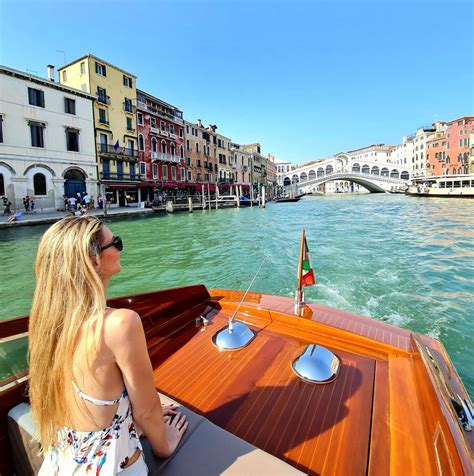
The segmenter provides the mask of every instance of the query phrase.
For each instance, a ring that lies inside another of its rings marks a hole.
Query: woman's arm
[[[147,437],[155,453],[161,457],[168,457],[174,452],[188,425],[186,417],[178,412],[173,418],[164,419],[161,402],[154,385],[153,371],[147,349],[145,336],[141,320],[138,314],[128,309],[119,309],[112,312],[107,319],[107,341],[115,357],[116,362],[122,373],[123,378],[132,406],[133,418],[141,428]]]

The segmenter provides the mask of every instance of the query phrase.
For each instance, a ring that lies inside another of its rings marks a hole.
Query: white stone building
[[[403,137],[402,144],[394,147],[391,152],[390,163],[397,165],[404,165],[409,168],[410,171],[412,171],[412,160],[414,156],[414,141],[415,135]]]
[[[54,67],[48,67],[49,80],[2,66],[0,66],[0,196],[6,196],[16,208],[22,208],[22,199],[27,195],[34,199],[37,210],[49,211],[63,208],[63,194],[70,196],[87,190],[90,195],[97,196],[97,171],[94,136],[93,107],[94,96],[62,85],[54,81]]]

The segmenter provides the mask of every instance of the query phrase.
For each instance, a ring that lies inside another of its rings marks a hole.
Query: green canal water
[[[248,208],[115,219],[108,222],[112,231],[123,238],[122,273],[113,278],[109,290],[111,296],[197,283],[212,287],[246,289],[264,255],[269,257],[252,287],[257,291],[289,296],[294,293],[301,227],[305,228],[318,285],[306,289],[306,299],[349,311],[420,332],[441,340],[447,349],[470,394],[474,392],[474,201],[457,199],[427,199],[394,195],[342,196],[305,198],[298,203],[270,204],[264,209]],[[33,266],[38,241],[46,226],[0,229],[0,320],[28,313],[34,288]],[[0,376],[25,366],[25,341],[6,343],[0,349]]]

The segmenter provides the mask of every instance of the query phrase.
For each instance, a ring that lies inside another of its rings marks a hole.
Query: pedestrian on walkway
[[[33,199],[31,199],[30,204],[30,209],[31,213],[36,213],[35,208],[35,203]]]
[[[23,203],[26,215],[27,214],[29,213],[30,202],[30,199],[28,195],[23,198]]]
[[[12,204],[8,199],[6,205],[4,200],[4,204],[5,206],[3,214],[4,216],[8,216],[12,214],[11,210],[11,206]]]

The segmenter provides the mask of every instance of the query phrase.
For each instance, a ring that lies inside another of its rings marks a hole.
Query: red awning
[[[140,188],[153,187],[157,187],[161,186],[161,184],[154,182],[146,182],[138,184],[139,189]]]
[[[137,184],[133,184],[115,183],[106,183],[105,185],[106,189],[135,189],[137,188]]]

